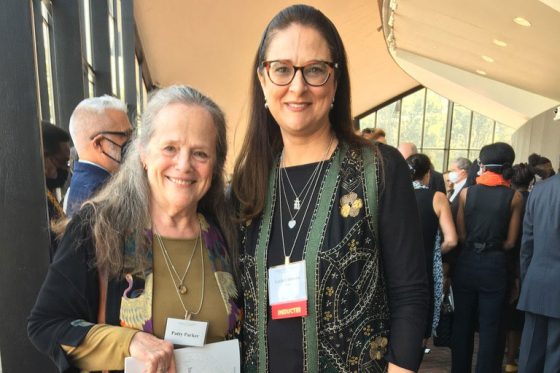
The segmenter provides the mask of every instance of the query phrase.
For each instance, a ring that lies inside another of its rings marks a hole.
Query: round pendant
[[[178,286],[178,290],[180,294],[184,294],[183,295],[187,293],[187,287],[184,285],[182,284]]]

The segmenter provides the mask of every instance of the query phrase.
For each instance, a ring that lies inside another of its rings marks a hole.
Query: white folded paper
[[[177,349],[174,351],[177,373],[240,373],[240,349],[238,340],[235,339],[222,342],[211,343],[201,347],[189,347]],[[143,363],[137,359],[132,357],[125,358],[125,373],[142,373],[144,368]]]

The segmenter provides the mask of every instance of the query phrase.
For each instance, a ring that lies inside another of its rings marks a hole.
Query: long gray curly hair
[[[144,267],[151,240],[146,234],[146,228],[151,227],[151,218],[149,210],[151,195],[147,175],[143,167],[140,155],[141,149],[147,148],[155,131],[154,119],[161,110],[170,104],[177,103],[200,106],[211,114],[217,131],[216,146],[216,160],[213,171],[212,186],[198,204],[198,210],[216,220],[231,248],[234,243],[234,231],[225,199],[224,167],[227,151],[226,126],[224,113],[212,100],[191,87],[177,85],[161,89],[152,94],[142,118],[142,126],[134,136],[126,156],[119,170],[99,193],[84,204],[92,207],[92,212],[86,222],[91,225],[96,255],[96,266],[107,273],[109,277],[119,276],[124,266],[123,246],[126,240],[132,238],[135,242],[136,247],[134,263],[126,263],[127,267],[131,264],[132,270],[141,271]]]

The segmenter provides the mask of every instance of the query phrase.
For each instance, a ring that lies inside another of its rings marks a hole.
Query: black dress
[[[432,331],[432,327],[434,304],[434,283],[433,262],[435,242],[439,226],[439,220],[433,208],[433,201],[436,191],[428,189],[415,189],[415,194],[421,222],[422,226],[424,252],[426,256],[426,268],[430,289],[430,306],[426,325],[425,338],[430,338]]]

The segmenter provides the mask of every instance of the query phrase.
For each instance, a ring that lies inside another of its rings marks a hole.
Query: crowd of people
[[[534,211],[535,243],[530,255],[520,250],[522,214],[534,173],[544,180],[553,171],[538,158],[530,158],[530,165],[512,165],[515,157],[512,147],[501,142],[484,146],[474,166],[462,158],[453,161],[450,171],[443,175],[435,171],[430,159],[411,144],[402,144],[398,150],[385,144],[385,133],[380,128],[357,134],[353,130],[348,65],[343,43],[334,24],[318,9],[298,4],[280,11],[265,28],[252,67],[251,100],[247,134],[235,164],[231,185],[224,182],[224,166],[227,154],[226,124],[223,112],[211,99],[190,86],[169,86],[153,93],[141,118],[141,131],[133,130],[123,103],[109,96],[86,99],[77,106],[69,122],[70,134],[48,123],[43,124],[45,174],[50,206],[52,262],[29,319],[28,332],[33,344],[52,359],[61,372],[123,370],[126,356],[143,361],[145,372],[177,372],[173,347],[239,339],[242,372],[417,372],[428,340],[437,328],[443,296],[452,288],[455,296],[455,322],[453,328],[453,372],[469,372],[474,332],[478,327],[480,338],[477,372],[500,372],[505,340],[502,315],[509,313],[508,356],[519,339],[519,315],[514,306],[523,276],[539,284],[531,264],[537,256],[540,212]],[[202,340],[173,342],[169,336],[180,321],[189,321],[187,328],[204,328]],[[542,314],[522,286],[520,308],[536,314],[531,325],[543,325]],[[63,205],[56,195],[72,173]],[[74,145],[77,157],[70,168],[70,139]],[[533,193],[550,188],[535,186]]]

